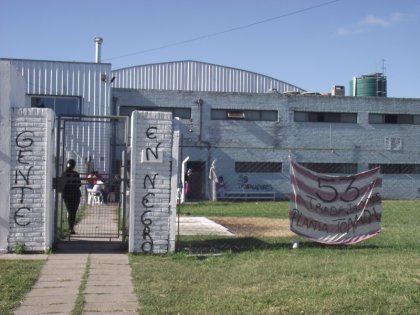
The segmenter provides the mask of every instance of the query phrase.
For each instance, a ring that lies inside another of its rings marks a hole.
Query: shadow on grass
[[[291,243],[285,241],[281,243],[270,243],[258,238],[250,237],[245,237],[241,238],[220,238],[183,240],[177,242],[176,250],[179,252],[188,252],[196,254],[218,253],[227,251],[238,252],[257,250],[278,249],[291,247]]]
[[[176,252],[187,252],[193,254],[213,254],[222,253],[227,251],[234,252],[258,251],[263,250],[277,250],[292,249],[292,238],[283,238],[267,239],[252,237],[230,238],[217,237],[211,238],[202,239],[194,238],[189,239],[187,238],[179,240],[176,244]],[[376,249],[381,247],[373,244],[343,245],[330,245],[313,242],[306,240],[301,240],[299,247],[300,249],[313,248],[322,248],[340,250],[353,250]]]

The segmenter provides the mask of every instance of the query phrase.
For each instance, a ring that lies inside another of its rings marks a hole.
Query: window
[[[226,110],[220,109],[212,109],[211,112],[211,119],[214,120],[223,120],[227,119],[227,114]]]
[[[281,173],[282,169],[282,163],[274,162],[235,162],[235,172],[238,173]]]
[[[261,120],[264,121],[276,121],[278,120],[278,116],[277,111],[271,110],[272,111],[265,110],[267,111],[260,111],[261,116]]]
[[[182,119],[190,119],[191,117],[191,108],[173,108],[173,115],[174,117],[178,117]]]
[[[380,170],[382,174],[420,174],[420,164],[369,164],[369,169],[375,168],[376,167],[380,167]]]
[[[416,124],[416,125],[420,124],[420,115],[400,114],[388,114],[370,113],[369,116],[369,123],[372,124]]]
[[[294,111],[294,122],[317,122],[338,123],[357,123],[357,113],[350,113],[328,112],[316,112]]]
[[[234,119],[252,121],[277,121],[278,117],[278,114],[276,110],[251,110],[229,109],[211,109],[211,120],[227,120]]]
[[[334,174],[353,174],[357,173],[357,163],[299,163],[303,166],[315,172],[321,173]]]
[[[398,122],[398,115],[384,115],[384,123],[389,124],[397,124]]]
[[[81,97],[63,96],[44,96],[38,95],[40,96],[31,95],[31,107],[42,108],[49,108],[53,110],[57,116],[60,115],[69,115],[71,116],[76,115],[78,116],[82,114],[81,103]]]
[[[181,119],[190,119],[191,117],[191,108],[171,107],[151,107],[131,106],[120,106],[119,109],[119,115],[124,116],[131,116],[131,112],[138,110],[149,111],[170,112],[172,113],[174,117],[178,117]]]
[[[227,114],[229,119],[245,119],[245,113],[243,112],[232,111],[228,111]]]
[[[372,124],[379,124],[384,123],[384,118],[382,114],[369,114],[369,123]]]

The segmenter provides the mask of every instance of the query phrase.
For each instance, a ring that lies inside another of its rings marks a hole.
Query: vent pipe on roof
[[[101,45],[103,41],[104,40],[100,37],[96,37],[95,36],[94,41],[96,44],[96,55],[95,61],[96,63],[100,63],[101,61]]]

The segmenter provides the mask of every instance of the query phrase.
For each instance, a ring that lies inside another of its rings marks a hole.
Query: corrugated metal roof
[[[112,71],[112,75],[116,78],[112,87],[120,88],[143,89],[195,91],[216,92],[264,93],[274,89],[281,93],[288,91],[295,91],[304,92],[306,91],[294,85],[260,74],[244,70],[212,64],[188,60],[181,61],[143,65],[130,67]]]

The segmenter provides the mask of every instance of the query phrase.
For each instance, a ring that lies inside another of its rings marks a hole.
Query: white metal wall
[[[24,78],[25,82],[26,93],[32,95],[73,96],[81,97],[82,115],[95,116],[108,116],[111,112],[111,86],[110,82],[111,64],[67,62],[11,59],[10,62]],[[71,147],[66,148],[70,155],[78,161],[80,169],[83,169],[83,163],[91,157],[95,169],[102,172],[107,172],[109,165],[109,141],[110,135],[109,124],[98,123],[88,126],[74,127],[68,135],[72,137],[72,141],[68,142]],[[29,98],[28,99],[27,107],[31,106]]]
[[[120,88],[166,90],[201,91],[210,92],[232,92],[255,93],[264,93],[274,89],[281,93],[288,91],[295,91],[304,92],[304,90],[291,84],[266,76],[252,72],[234,68],[200,62],[194,61],[180,61],[176,62],[172,62],[135,66],[113,71],[111,75],[115,77],[113,87]]]
[[[83,100],[83,115],[109,115],[110,111],[110,83],[109,83],[111,68],[111,64],[84,63],[26,60],[11,59],[11,63],[23,77],[26,82],[26,94],[52,95],[69,96],[80,96]],[[104,75],[105,81],[100,78]]]

